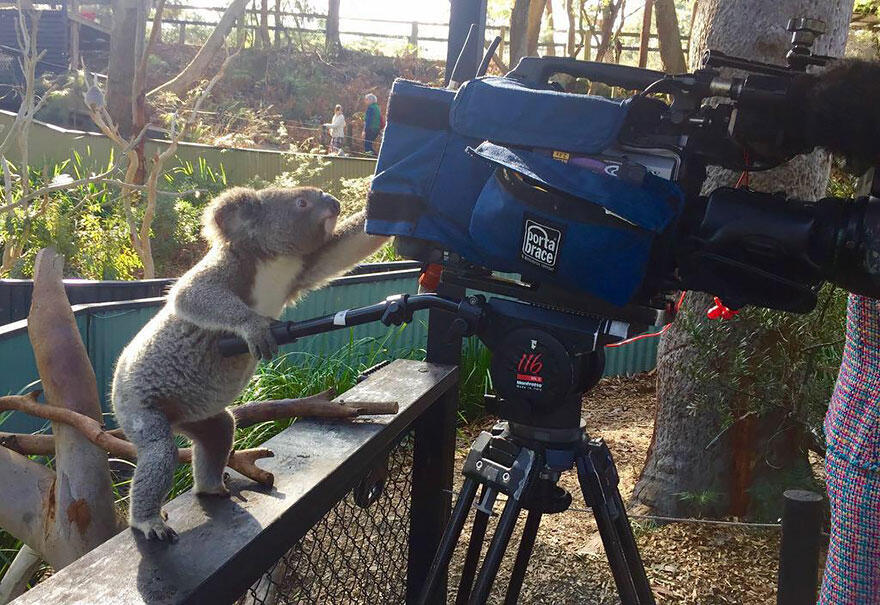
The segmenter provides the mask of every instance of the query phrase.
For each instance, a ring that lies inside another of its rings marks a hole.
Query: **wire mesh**
[[[413,459],[413,440],[411,432],[404,435],[390,450],[386,460],[384,456],[377,460],[373,471],[356,483],[349,492],[280,559],[238,601],[238,605],[328,604],[386,604],[401,603],[405,601]],[[378,481],[382,481],[382,490],[369,493]],[[371,495],[376,497],[371,503],[367,503]]]

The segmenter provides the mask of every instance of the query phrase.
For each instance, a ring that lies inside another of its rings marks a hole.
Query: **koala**
[[[253,190],[233,187],[214,199],[203,214],[203,233],[211,246],[205,256],[175,283],[163,308],[124,349],[116,365],[112,386],[112,401],[115,415],[124,432],[137,449],[137,463],[130,491],[130,525],[151,539],[176,541],[177,535],[163,520],[161,504],[170,489],[177,460],[174,433],[182,433],[193,441],[194,490],[199,495],[228,496],[222,475],[233,442],[234,420],[227,408],[249,381],[259,360],[273,357],[279,349],[270,332],[271,321],[278,319],[285,305],[337,275],[378,249],[388,239],[365,234],[363,213],[351,217],[337,228],[340,205],[335,198],[315,188]],[[237,335],[247,342],[250,353],[223,358],[217,345],[222,336]]]

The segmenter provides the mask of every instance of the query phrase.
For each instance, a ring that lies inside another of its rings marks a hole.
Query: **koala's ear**
[[[205,210],[203,217],[203,235],[210,243],[241,241],[250,237],[259,221],[262,210],[262,204],[256,191],[248,188],[237,187],[225,191],[213,200]]]

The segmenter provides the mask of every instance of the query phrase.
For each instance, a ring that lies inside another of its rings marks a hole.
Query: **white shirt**
[[[334,114],[331,124],[329,124],[330,136],[334,138],[343,138],[345,135],[345,118],[343,113]]]

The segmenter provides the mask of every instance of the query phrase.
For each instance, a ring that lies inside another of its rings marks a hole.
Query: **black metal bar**
[[[453,479],[457,413],[459,397],[458,387],[446,392],[421,418],[415,427],[413,483],[407,585],[407,603],[415,602],[421,591],[450,514]],[[450,338],[450,330],[456,314],[434,308],[429,312],[428,335],[426,357],[429,362],[459,365],[462,345],[461,338]],[[441,283],[437,294],[448,299],[459,300],[465,297],[465,289]],[[436,582],[437,590],[431,597],[430,603],[445,603],[446,587],[446,570]]]
[[[611,499],[618,512],[614,522],[629,572],[636,590],[640,603],[648,605],[654,603],[654,598],[644,566],[622,498],[617,487],[614,486]]]
[[[516,605],[522,586],[528,565],[534,546],[543,513],[537,503],[535,507],[529,511],[524,528],[505,598],[505,605]]]
[[[777,605],[798,605],[816,602],[817,596],[818,563],[822,517],[822,497],[816,493],[804,490],[788,490],[783,493],[784,501],[778,579]]]
[[[473,522],[470,537],[456,597],[455,605],[466,605],[472,589],[474,580],[476,574],[489,520],[489,514],[478,509]],[[485,486],[482,493],[486,492]]]
[[[522,507],[520,501],[511,496],[509,496],[499,520],[482,566],[476,580],[473,592],[469,600],[469,605],[482,605],[486,602],[517,521]]]
[[[631,577],[620,539],[617,533],[594,465],[587,455],[580,455],[576,460],[578,478],[587,505],[592,509],[609,563],[615,583],[623,605],[640,605],[640,601]]]
[[[432,594],[436,593],[436,584],[441,577],[445,576],[451,556],[454,550],[471,507],[476,493],[477,483],[474,479],[467,478],[464,482],[450,520],[441,539],[440,545],[435,555],[419,600],[420,603],[427,603]]]
[[[276,322],[271,329],[278,345],[290,343],[301,337],[319,334],[378,321],[396,304],[403,305],[400,311],[410,317],[412,312],[428,309],[437,308],[452,312],[458,309],[459,303],[433,294],[423,295],[398,295],[390,297],[382,302],[367,306],[344,310],[317,318],[296,322]],[[246,353],[249,348],[244,340],[235,336],[220,339],[219,347],[223,355],[228,356]]]

